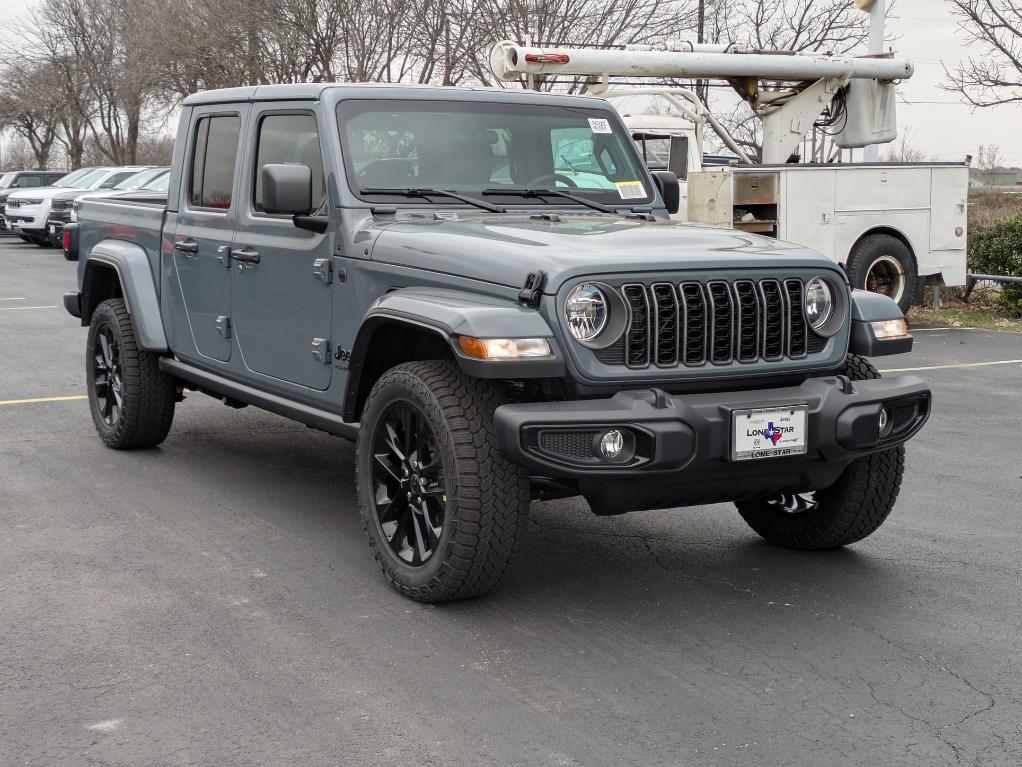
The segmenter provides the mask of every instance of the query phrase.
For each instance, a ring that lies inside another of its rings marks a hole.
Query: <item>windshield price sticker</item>
[[[626,181],[616,182],[615,184],[621,199],[643,199],[647,196],[642,182],[636,180],[634,181]]]
[[[612,129],[609,120],[601,118],[589,118],[588,120],[591,130],[595,134],[612,134]]]

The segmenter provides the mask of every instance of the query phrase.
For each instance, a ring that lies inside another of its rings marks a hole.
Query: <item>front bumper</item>
[[[37,208],[22,207],[8,210],[6,218],[12,231],[17,232],[23,232],[27,234],[42,234],[46,233],[47,212]]]
[[[51,217],[47,219],[45,226],[46,234],[55,245],[62,244],[65,222]]]
[[[807,380],[799,386],[747,391],[671,396],[655,389],[623,391],[608,399],[509,404],[498,407],[495,416],[498,450],[509,460],[528,469],[533,476],[576,484],[596,513],[609,514],[642,509],[705,504],[759,497],[769,493],[817,490],[833,484],[847,465],[856,458],[905,443],[920,430],[930,415],[931,393],[923,380],[915,376],[859,381],[839,376]],[[783,407],[796,404],[808,405],[807,437],[808,451],[806,455],[731,462],[731,411],[753,408]],[[619,464],[602,459],[595,448],[599,434],[612,428],[626,432],[633,447],[631,456]],[[878,425],[881,408],[887,406],[893,424],[883,438]]]

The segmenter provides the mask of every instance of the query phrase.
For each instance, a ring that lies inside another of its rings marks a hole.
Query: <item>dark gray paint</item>
[[[355,198],[345,181],[337,134],[336,105],[345,98],[500,101],[578,105],[576,97],[487,90],[304,84],[233,89],[188,98],[176,146],[168,209],[161,234],[153,207],[125,202],[86,203],[82,210],[82,249],[85,254],[106,236],[134,240],[147,252],[153,275],[158,274],[160,309],[170,350],[182,361],[277,396],[334,413],[342,412],[348,383],[347,364],[332,358],[328,365],[313,355],[314,344],[332,354],[352,349],[365,316],[379,301],[403,303],[403,316],[491,337],[553,336],[570,376],[583,383],[638,386],[689,379],[767,378],[782,372],[834,369],[849,346],[847,326],[810,360],[718,367],[632,370],[606,366],[566,335],[561,317],[565,290],[582,278],[679,280],[688,275],[777,276],[829,274],[844,283],[834,263],[810,250],[754,235],[626,216],[599,214],[569,205],[523,206],[506,215],[489,214],[460,205],[438,206],[406,205],[395,215],[374,215],[366,203]],[[282,110],[314,111],[319,125],[330,206],[330,226],[324,235],[296,229],[284,219],[257,215],[251,211],[251,188],[254,180],[255,118],[260,112]],[[239,113],[243,120],[232,205],[229,211],[193,210],[187,203],[188,164],[195,120],[207,114]],[[537,309],[521,307],[517,294],[528,272],[545,272],[544,295]],[[218,251],[245,247],[260,251],[260,264],[225,269]],[[329,257],[333,280],[327,285],[313,273],[315,260]],[[198,254],[183,254],[173,248],[183,238],[197,242]],[[217,332],[217,318],[230,316],[231,338]],[[537,210],[561,212],[559,221],[531,217]],[[137,214],[135,230],[112,227],[113,222],[130,221]],[[585,99],[586,107],[611,108],[598,99]],[[652,207],[659,216],[665,213],[659,200]]]

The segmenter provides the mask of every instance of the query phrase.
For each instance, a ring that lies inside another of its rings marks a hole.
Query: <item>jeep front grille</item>
[[[627,284],[620,288],[629,310],[630,320],[622,340],[596,354],[604,364],[623,364],[630,368],[720,365],[805,358],[807,354],[822,350],[825,340],[810,333],[804,313],[804,285],[801,279],[773,279],[669,283]]]

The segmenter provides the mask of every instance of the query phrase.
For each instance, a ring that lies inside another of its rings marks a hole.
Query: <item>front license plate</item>
[[[52,235],[56,233],[56,226],[54,225],[50,225],[49,228],[49,233]]]
[[[738,461],[800,455],[807,454],[807,434],[808,406],[804,404],[781,407],[732,411],[732,439],[731,460]]]

